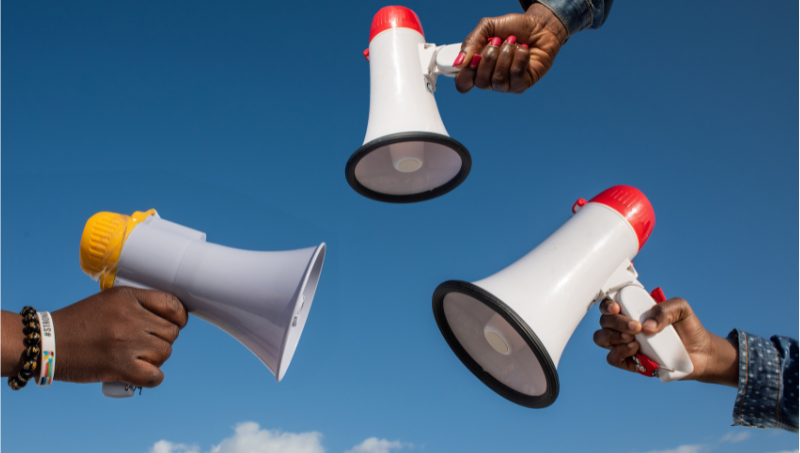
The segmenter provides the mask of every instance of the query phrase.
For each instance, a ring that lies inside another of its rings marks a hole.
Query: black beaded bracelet
[[[26,306],[21,310],[20,314],[23,318],[24,330],[27,347],[25,351],[25,360],[22,368],[17,376],[12,376],[8,378],[8,385],[14,390],[18,390],[24,387],[31,378],[37,369],[40,351],[41,333],[36,310],[30,306]]]

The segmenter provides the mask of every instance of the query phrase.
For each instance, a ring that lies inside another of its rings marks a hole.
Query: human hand
[[[455,81],[457,90],[462,93],[470,91],[474,86],[481,89],[489,89],[501,92],[522,93],[540,80],[551,67],[558,52],[569,36],[567,30],[558,18],[545,6],[535,3],[523,14],[513,14],[492,18],[484,18],[463,42],[461,51],[452,66],[460,68]]]
[[[164,380],[164,374],[159,368],[170,356],[173,343],[188,320],[188,314],[176,297],[163,292],[123,287],[116,287],[101,292],[69,306],[51,313],[55,329],[58,355],[55,372],[55,380],[83,383],[119,381],[141,387],[156,387]]]
[[[669,325],[673,325],[689,355],[694,368],[693,372],[683,379],[734,386],[738,387],[738,345],[706,331],[686,300],[678,298],[674,298],[654,306],[643,324],[621,314],[621,306],[609,299],[604,300],[599,307],[601,312],[600,323],[602,329],[595,332],[593,338],[597,345],[610,350],[606,358],[610,365],[636,373],[636,366],[628,363],[627,359],[639,351],[639,343],[634,340],[634,335],[641,332],[652,335],[660,332]]]

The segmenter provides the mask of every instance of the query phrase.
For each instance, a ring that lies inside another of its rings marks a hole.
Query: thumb
[[[654,334],[660,332],[669,325],[678,323],[694,315],[690,306],[686,300],[679,298],[674,298],[654,306],[645,320],[642,324],[642,331],[647,334]]]

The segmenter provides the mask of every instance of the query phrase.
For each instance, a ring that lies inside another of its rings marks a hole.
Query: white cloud
[[[413,445],[403,443],[399,441],[389,441],[385,439],[379,439],[375,437],[372,437],[365,440],[360,444],[347,451],[346,453],[390,453],[391,450],[398,450],[406,447],[410,447]]]
[[[244,422],[235,426],[233,436],[224,439],[217,445],[213,446],[207,453],[325,453],[326,451],[321,442],[322,434],[316,431],[299,433],[282,432],[278,430],[262,429],[256,422]],[[414,446],[410,444],[371,437],[354,447],[346,453],[390,453],[395,450]],[[174,443],[165,440],[160,440],[154,444],[148,453],[200,453],[200,447]]]
[[[160,440],[154,444],[149,453],[199,453],[198,447],[194,446],[190,446],[183,444],[175,444],[165,440]]]
[[[696,444],[694,445],[682,445],[678,447],[673,449],[663,450],[655,450],[646,453],[698,453],[702,451],[707,447],[703,444]]]
[[[212,448],[209,453],[324,453],[325,451],[321,443],[322,434],[317,432],[291,433],[262,429],[257,423],[251,422],[239,423],[235,428],[235,434]]]
[[[741,430],[737,432],[729,432],[724,435],[720,440],[722,442],[738,443],[750,437],[752,432],[745,430]]]

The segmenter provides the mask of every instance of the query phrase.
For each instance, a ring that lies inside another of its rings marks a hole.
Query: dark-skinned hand
[[[682,341],[691,359],[694,369],[692,373],[683,379],[738,387],[738,345],[707,331],[695,314],[686,300],[679,298],[674,298],[653,306],[647,318],[642,324],[621,314],[619,304],[607,299],[600,304],[601,317],[600,322],[601,329],[595,332],[593,338],[597,345],[610,351],[607,356],[607,360],[610,365],[635,373],[635,365],[627,363],[627,359],[639,351],[639,343],[633,339],[637,333],[654,334],[660,332],[669,325],[673,325]]]
[[[569,37],[568,31],[557,17],[545,6],[535,3],[523,14],[513,14],[492,18],[484,18],[463,42],[461,51],[452,66],[460,68],[455,80],[457,90],[462,93],[466,93],[474,87],[502,92],[522,93],[540,80],[551,67],[561,47]]]
[[[159,368],[171,355],[172,345],[187,322],[188,314],[177,298],[167,293],[117,286],[51,313],[56,335],[57,360],[54,379],[62,381],[81,383],[118,381],[142,387],[156,387],[164,380],[164,374]],[[21,365],[22,349],[22,321],[19,315],[3,311],[2,366],[2,376],[15,375]]]

